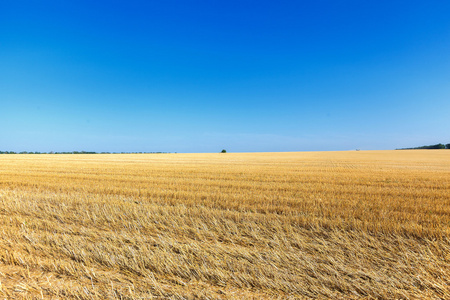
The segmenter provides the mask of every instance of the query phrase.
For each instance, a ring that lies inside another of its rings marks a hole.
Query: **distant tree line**
[[[439,144],[423,146],[410,148],[402,148],[397,150],[400,150],[419,149],[450,149],[450,143],[448,144],[443,144],[439,143]]]
[[[101,152],[85,151],[81,151],[61,152],[56,152],[52,151],[48,152],[30,152],[24,151],[20,152],[10,151],[0,151],[0,154],[156,154],[171,153],[169,152]]]

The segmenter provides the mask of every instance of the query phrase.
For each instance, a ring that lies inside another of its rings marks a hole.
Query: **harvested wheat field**
[[[389,151],[310,152],[298,153],[192,154],[22,155],[0,155],[0,298],[59,299],[320,299],[450,299],[450,150],[401,150]]]

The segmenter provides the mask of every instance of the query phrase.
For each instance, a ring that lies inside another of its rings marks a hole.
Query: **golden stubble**
[[[231,299],[268,298],[291,299],[313,298],[354,299],[450,298],[450,151],[442,150],[370,151],[279,153],[51,155],[0,155],[0,296],[7,298],[43,299]]]

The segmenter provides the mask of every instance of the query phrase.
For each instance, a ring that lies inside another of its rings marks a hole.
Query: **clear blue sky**
[[[389,149],[450,141],[450,1],[124,1],[89,1],[1,0],[0,5],[0,150],[29,151],[114,151],[218,152],[224,148],[231,152],[264,151],[302,151],[364,149]]]

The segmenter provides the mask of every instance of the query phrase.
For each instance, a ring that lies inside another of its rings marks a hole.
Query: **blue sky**
[[[76,150],[126,152],[218,152],[225,148],[230,152],[347,150],[354,149],[389,149],[438,143],[450,143],[450,1],[132,1],[72,1],[2,0],[0,4],[0,150],[29,151],[71,151]]]

